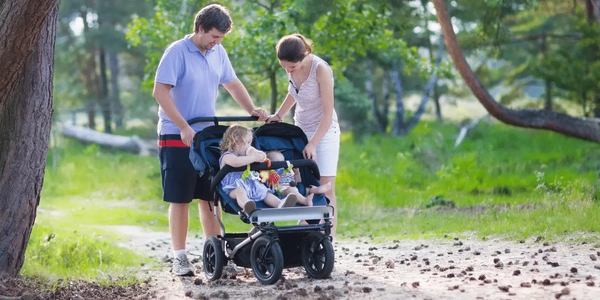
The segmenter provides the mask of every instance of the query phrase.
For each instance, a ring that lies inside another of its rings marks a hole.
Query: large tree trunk
[[[17,275],[23,264],[25,251],[35,219],[41,192],[51,124],[53,58],[57,16],[57,0],[36,1],[32,0],[0,1],[0,35],[3,41],[0,45],[0,108],[0,190],[2,194],[0,200],[0,275]]]
[[[592,141],[600,142],[600,120],[595,119],[579,118],[551,111],[525,109],[521,110],[510,109],[499,104],[489,93],[477,78],[468,64],[459,46],[443,0],[433,0],[434,5],[437,13],[437,17],[444,35],[447,49],[454,62],[455,66],[475,96],[488,112],[497,119],[508,124],[522,127],[551,130],[569,136]]]

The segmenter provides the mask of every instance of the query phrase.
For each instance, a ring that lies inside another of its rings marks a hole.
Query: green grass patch
[[[50,282],[55,282],[59,279],[75,279],[90,280],[107,284],[130,284],[137,281],[136,274],[142,264],[147,263],[148,259],[137,255],[131,251],[115,245],[116,237],[108,234],[102,234],[85,229],[77,230],[67,230],[36,224],[32,232],[26,253],[26,262],[22,271],[23,276],[40,277]]]
[[[565,137],[555,133],[515,128],[500,124],[481,124],[472,131],[461,145],[454,147],[454,139],[458,131],[457,127],[430,122],[420,124],[408,137],[395,137],[376,135],[356,138],[349,134],[343,135],[337,185],[340,225],[339,232],[346,236],[372,234],[384,237],[422,237],[469,231],[474,231],[482,235],[496,234],[515,238],[536,234],[555,235],[581,231],[597,232],[598,203],[600,184],[597,173],[600,168],[600,145]],[[456,210],[426,209],[439,199],[455,204]],[[476,214],[469,213],[471,207],[484,208]],[[525,211],[519,207],[530,207]]]

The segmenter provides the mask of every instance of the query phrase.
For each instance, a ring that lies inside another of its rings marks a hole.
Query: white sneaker
[[[290,207],[295,206],[295,205],[297,201],[297,196],[294,194],[289,194],[280,202],[278,208],[286,207]]]
[[[175,275],[180,276],[192,276],[194,275],[193,268],[192,264],[189,262],[186,255],[180,255],[182,256],[178,256],[174,257],[172,268],[172,271]]]

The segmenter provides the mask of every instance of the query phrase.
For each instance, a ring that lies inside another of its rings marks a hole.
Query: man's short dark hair
[[[229,32],[232,26],[232,21],[228,10],[224,7],[218,4],[211,4],[202,8],[197,14],[195,18],[195,23],[194,30],[197,34],[201,28],[205,32],[207,32],[214,28],[221,32],[225,33]]]

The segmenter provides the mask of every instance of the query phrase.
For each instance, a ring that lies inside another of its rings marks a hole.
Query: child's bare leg
[[[302,195],[296,187],[291,187],[291,186],[283,190],[283,195],[286,196],[290,194],[295,194],[297,198],[297,202],[303,205],[308,206],[312,206],[312,200],[313,196],[311,195],[306,197]],[[310,200],[309,197],[309,196],[310,196]]]
[[[330,191],[332,186],[331,182],[327,182],[317,187],[318,186],[313,186],[311,185],[307,190],[307,194],[322,194],[326,193]]]
[[[251,211],[255,210],[256,206],[254,202],[249,199],[246,192],[243,188],[239,187],[229,193],[229,196],[234,199],[235,199],[237,203],[246,213],[250,213]],[[253,203],[248,203],[251,202]]]
[[[278,207],[281,201],[281,200],[271,193],[267,193],[267,195],[265,199],[264,200],[265,204],[270,207]]]

